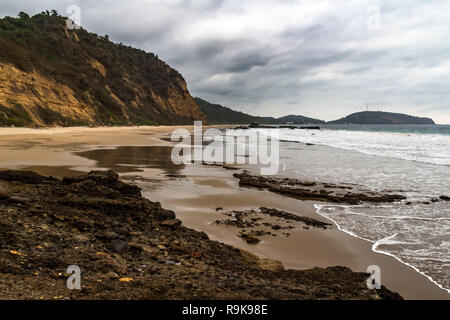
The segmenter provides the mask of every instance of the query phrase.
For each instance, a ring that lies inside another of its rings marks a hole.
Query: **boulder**
[[[160,223],[161,226],[169,227],[173,229],[175,229],[179,227],[183,223],[178,219],[167,219],[169,220],[165,220]]]
[[[284,271],[284,267],[282,263],[280,261],[272,259],[259,259],[258,262],[259,267],[264,270],[275,272],[279,272]]]
[[[260,242],[261,240],[258,238],[252,235],[246,233],[242,233],[238,236],[245,240],[248,244],[256,244]]]

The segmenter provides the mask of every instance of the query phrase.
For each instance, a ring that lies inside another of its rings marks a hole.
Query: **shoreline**
[[[340,231],[349,235],[353,237],[367,242],[372,245],[371,250],[376,253],[385,255],[393,258],[402,264],[412,269],[419,274],[426,278],[436,286],[442,290],[450,294],[450,289],[445,289],[442,285],[438,283],[431,277],[427,275],[416,267],[410,264],[405,262],[396,256],[388,252],[382,250],[378,250],[377,247],[381,242],[390,238],[394,236],[395,234],[383,239],[374,242],[359,236],[353,233],[342,228],[337,222],[330,218],[325,216],[320,213],[318,207],[321,205],[315,205],[316,210],[317,214],[335,224]]]
[[[176,217],[175,213],[162,207],[159,202],[153,202],[143,197],[139,187],[122,182],[117,174],[111,171],[90,171],[89,173],[61,179],[43,176],[30,171],[8,170],[0,172],[1,211],[0,220],[1,243],[0,258],[0,299],[68,300],[101,299],[144,299],[148,300],[173,299],[218,299],[222,300],[273,299],[310,300],[324,299],[401,300],[401,296],[383,286],[377,290],[370,290],[364,285],[367,275],[344,267],[315,268],[306,270],[286,270],[277,260],[261,259],[246,251],[209,239],[206,233],[187,228]],[[78,290],[69,290],[69,276],[71,268],[79,271]]]
[[[168,178],[161,168],[147,169],[142,171],[122,173],[124,176],[132,174],[160,181],[157,188],[150,191],[152,201],[161,201],[164,208],[173,210],[186,226],[206,232],[214,239],[244,247],[261,256],[275,256],[288,268],[305,268],[306,265],[323,266],[327,264],[338,265],[349,265],[355,271],[366,271],[362,260],[380,255],[387,258],[377,258],[390,269],[393,265],[396,275],[392,276],[388,274],[384,283],[388,288],[399,292],[406,298],[425,298],[449,299],[449,295],[426,278],[405,264],[383,254],[373,252],[371,247],[353,239],[357,239],[335,228],[327,234],[314,230],[306,230],[311,232],[299,232],[298,239],[293,235],[287,239],[277,238],[272,242],[265,240],[254,246],[243,244],[241,239],[237,237],[234,231],[213,229],[203,218],[211,217],[218,218],[214,213],[215,208],[220,206],[220,200],[233,199],[240,209],[247,208],[256,208],[255,204],[267,203],[269,208],[285,209],[289,212],[298,211],[312,218],[322,217],[315,210],[312,202],[292,200],[280,195],[275,197],[268,192],[254,191],[249,192],[236,186],[237,181],[232,182],[232,172],[219,167],[202,166],[201,168],[183,168],[180,173],[188,178]],[[97,132],[96,136],[81,134],[73,137],[73,133],[83,133],[84,130],[72,130],[65,132],[63,127],[52,135],[53,142],[28,146],[28,154],[35,152],[42,147],[51,149],[61,156],[59,161],[54,161],[52,165],[48,165],[51,153],[44,155],[38,152],[39,157],[33,161],[15,162],[15,167],[27,167],[33,163],[36,167],[47,167],[50,171],[64,164],[72,169],[83,171],[97,167],[94,160],[74,156],[74,150],[68,150],[61,144],[74,144],[73,148],[82,151],[101,148],[105,149],[122,146],[171,146],[171,144],[157,138],[168,133],[168,130],[177,127],[127,127],[120,129],[108,127],[109,128],[81,128],[87,130]],[[300,264],[292,255],[299,257],[292,245],[297,240],[310,241],[302,249],[307,250],[300,255],[305,257]],[[24,156],[27,152],[18,152],[16,145],[12,153],[6,160],[2,157],[0,167],[10,167],[9,160],[18,154]],[[291,243],[291,248],[285,252],[273,253],[281,247],[287,245],[286,241]],[[327,258],[321,248],[327,248],[328,253],[335,250],[340,253]],[[197,196],[200,189],[206,194],[202,199]],[[176,190],[178,199],[167,199],[168,196],[175,194]],[[200,208],[204,216],[192,214]],[[236,201],[251,195],[252,197],[240,203]],[[23,135],[28,133],[5,134],[5,136]],[[41,134],[33,132],[35,138],[43,138]],[[280,203],[276,206],[272,205],[276,197]],[[226,194],[214,195],[214,190]],[[0,141],[4,137],[0,129]],[[9,147],[3,141],[3,149]],[[203,201],[203,205],[194,204]],[[8,141],[11,148],[13,142]],[[19,142],[21,137],[15,137]],[[185,192],[191,187],[191,192]],[[339,242],[340,249],[336,246]],[[351,240],[345,238],[350,236]]]
[[[382,283],[398,292],[406,299],[449,299],[447,292],[441,289],[424,276],[406,265],[389,256],[372,251],[372,244],[365,240],[359,239],[339,230],[335,227],[328,230],[307,230],[299,229],[287,239],[281,237],[265,240],[255,245],[247,244],[238,237],[236,230],[228,228],[221,228],[211,223],[219,217],[213,208],[218,205],[228,211],[250,209],[261,206],[279,209],[320,220],[331,221],[316,212],[313,201],[302,201],[269,192],[252,189],[238,189],[237,193],[215,195],[211,194],[211,186],[216,183],[209,183],[203,194],[191,197],[182,194],[182,190],[187,188],[189,184],[181,180],[171,183],[159,191],[149,191],[143,194],[153,200],[160,199],[163,205],[177,212],[177,216],[189,227],[206,232],[213,239],[251,251],[259,256],[274,259],[281,261],[286,268],[301,269],[334,265],[345,265],[356,271],[365,271],[368,266],[375,264],[382,268]],[[229,172],[216,167],[215,172],[220,178],[220,182],[224,180],[227,173],[231,176]],[[237,186],[237,182],[229,176],[230,184]],[[180,195],[178,200],[163,195]],[[197,194],[201,192],[197,187]],[[210,174],[207,179],[212,179]],[[192,209],[182,209],[188,207]]]

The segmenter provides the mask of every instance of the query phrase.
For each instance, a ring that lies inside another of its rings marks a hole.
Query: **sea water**
[[[420,126],[385,126],[345,125],[343,126],[323,126],[320,130],[280,129],[280,168],[279,175],[326,182],[359,184],[368,189],[405,195],[407,200],[396,203],[349,205],[340,205],[329,203],[315,204],[318,213],[334,221],[340,229],[354,236],[370,241],[374,251],[390,255],[413,268],[450,293],[450,201],[431,202],[442,195],[450,196],[450,125]],[[273,131],[265,129],[252,129],[270,136]]]

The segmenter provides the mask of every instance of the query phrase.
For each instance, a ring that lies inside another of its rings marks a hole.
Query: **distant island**
[[[283,124],[287,123],[298,124],[324,124],[325,121],[300,115],[290,115],[278,118],[253,116],[245,113],[233,110],[231,108],[223,106],[219,104],[214,104],[197,97],[193,98],[199,107],[207,117],[209,124],[248,124],[252,123],[267,124]]]
[[[398,124],[436,124],[433,120],[429,118],[417,117],[405,114],[377,111],[366,111],[354,113],[337,120],[326,122],[321,120],[300,115],[289,115],[277,118],[271,117],[267,117],[253,116],[218,104],[214,104],[197,97],[193,98],[201,110],[207,117],[209,124],[249,124],[253,123],[269,125],[290,124],[368,124],[375,125]]]
[[[336,120],[327,122],[327,124],[371,124],[375,125],[384,124],[427,124],[432,125],[436,123],[432,119],[423,117],[417,117],[405,114],[377,111],[364,111],[351,114],[343,118]]]

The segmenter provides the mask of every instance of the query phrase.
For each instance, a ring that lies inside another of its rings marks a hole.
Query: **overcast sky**
[[[77,5],[81,10],[81,25],[89,31],[103,35],[107,33],[112,41],[125,43],[154,53],[184,75],[192,95],[256,115],[280,116],[288,114],[299,114],[328,120],[332,120],[363,109],[367,103],[370,109],[404,113],[431,117],[438,123],[450,123],[450,1],[416,0],[375,1],[357,0],[340,1],[304,0],[168,0],[164,1],[148,0],[121,1],[117,0],[72,1],[50,0],[1,0],[0,5],[0,16],[16,16],[19,11],[35,14],[46,9],[56,9],[60,14],[70,16],[66,9],[71,5]]]

